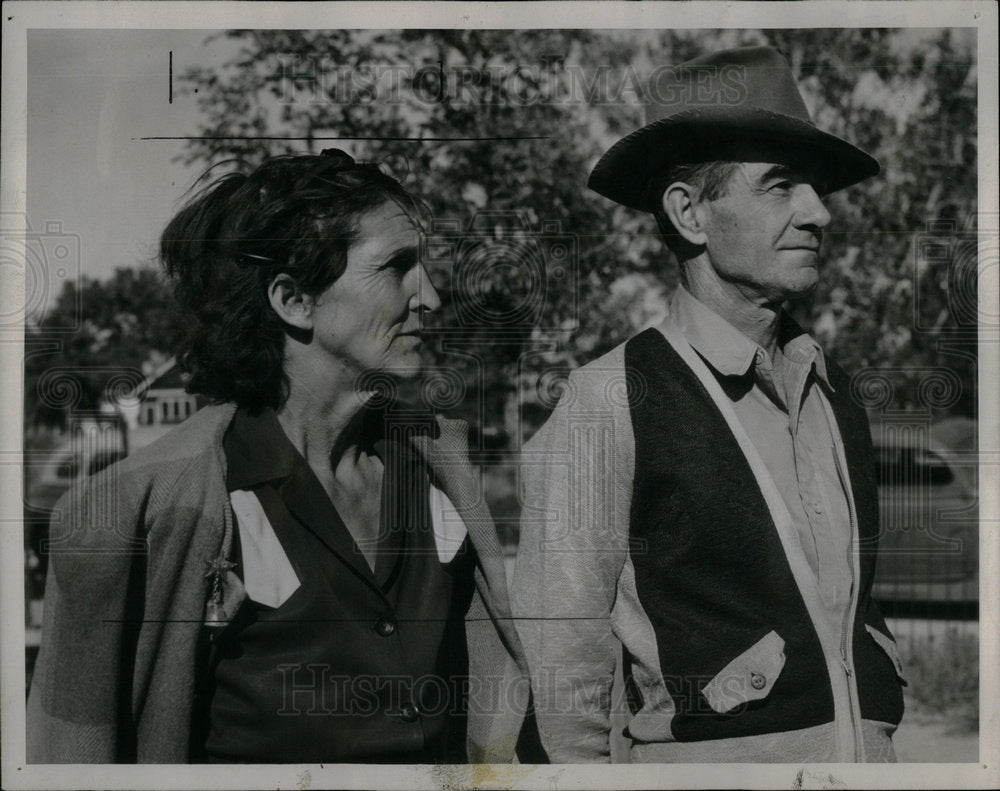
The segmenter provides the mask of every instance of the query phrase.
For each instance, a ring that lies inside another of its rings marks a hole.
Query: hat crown
[[[662,67],[653,72],[648,83],[649,102],[645,109],[645,124],[686,113],[717,112],[725,108],[774,113],[790,117],[811,125],[812,121],[786,59],[773,47],[759,46],[732,49],[712,53],[672,67]]]
[[[747,47],[712,53],[674,67],[659,67],[650,77],[646,124],[615,143],[596,163],[587,184],[591,189],[626,206],[651,212],[659,202],[653,178],[671,165],[716,160],[733,142],[758,141],[780,148],[793,147],[810,155],[822,172],[823,184],[830,193],[879,173],[878,161],[847,141],[817,128],[811,119],[786,59],[772,47]]]

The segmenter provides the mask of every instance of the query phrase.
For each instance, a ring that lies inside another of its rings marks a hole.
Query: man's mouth
[[[811,238],[808,240],[804,240],[801,242],[784,246],[782,249],[793,250],[806,250],[818,254],[821,244],[820,240],[816,238]]]

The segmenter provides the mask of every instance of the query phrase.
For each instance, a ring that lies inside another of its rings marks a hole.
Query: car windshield
[[[75,454],[67,453],[60,456],[57,461],[55,467],[55,474],[58,479],[70,481],[76,478],[79,472],[79,461]]]
[[[92,475],[98,472],[108,466],[123,458],[123,454],[118,451],[106,451],[95,454],[91,459],[88,469],[88,475]]]

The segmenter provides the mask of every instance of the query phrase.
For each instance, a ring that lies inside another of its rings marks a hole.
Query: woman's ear
[[[707,239],[704,227],[704,213],[699,202],[699,190],[684,182],[674,182],[667,187],[662,197],[662,204],[664,212],[677,232],[688,242],[693,245],[702,246],[706,244]]]
[[[286,273],[280,273],[274,277],[268,287],[268,297],[271,305],[277,314],[284,322],[293,327],[304,330],[311,330],[313,326],[313,314],[314,298],[303,292],[294,279]]]

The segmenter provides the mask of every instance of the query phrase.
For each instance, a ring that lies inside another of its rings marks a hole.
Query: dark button
[[[766,678],[763,674],[752,672],[750,682],[753,689],[760,690],[764,688],[767,682]]]
[[[381,617],[375,622],[375,629],[378,634],[384,637],[392,636],[396,629],[396,625],[392,619]]]
[[[414,722],[418,720],[420,716],[419,710],[413,703],[406,703],[400,711],[400,715],[401,719],[407,722]]]

